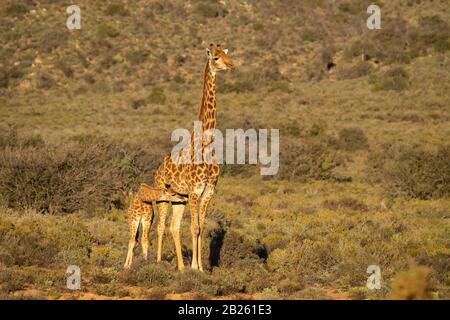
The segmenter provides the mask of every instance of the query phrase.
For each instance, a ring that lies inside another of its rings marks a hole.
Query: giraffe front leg
[[[198,260],[198,266],[200,271],[203,271],[202,262],[202,240],[204,232],[204,228],[206,216],[207,208],[214,194],[214,185],[208,185],[205,191],[200,200],[199,209],[199,224],[198,247],[198,257],[197,262]]]
[[[173,212],[170,228],[173,238],[175,244],[177,259],[178,270],[183,271],[184,266],[181,247],[180,232],[180,227],[184,212],[185,206],[184,202],[183,204],[172,204]]]
[[[191,268],[197,271],[198,267],[198,255],[197,251],[198,247],[198,237],[199,233],[198,204],[199,196],[197,193],[189,194],[189,203],[191,218],[191,225],[192,247],[192,259]]]
[[[157,228],[158,236],[157,260],[157,262],[160,262],[162,257],[162,249],[163,239],[165,228],[165,223],[168,210],[169,203],[167,202],[159,202],[158,204],[157,202],[158,218],[158,224]]]

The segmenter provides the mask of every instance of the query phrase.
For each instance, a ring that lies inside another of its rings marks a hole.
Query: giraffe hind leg
[[[208,185],[205,190],[204,194],[200,200],[199,207],[198,219],[199,223],[198,222],[199,229],[197,245],[198,245],[197,253],[197,257],[198,269],[203,272],[202,255],[202,244],[204,232],[204,228],[207,209],[210,202],[214,194],[214,185]]]
[[[148,254],[149,242],[148,238],[149,232],[151,228],[153,217],[153,210],[152,205],[147,203],[143,203],[144,210],[144,214],[141,220],[142,226],[141,244],[144,258],[146,261],[148,258]]]
[[[135,219],[130,220],[129,226],[130,230],[130,234],[128,246],[128,250],[126,260],[124,266],[124,268],[128,269],[131,267],[133,256],[133,251],[137,241],[138,230],[140,222],[140,217]]]

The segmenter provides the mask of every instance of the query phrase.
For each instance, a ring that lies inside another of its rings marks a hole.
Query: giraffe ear
[[[228,49],[224,49],[223,52],[226,54],[228,54]]]
[[[211,49],[210,48],[206,48],[206,52],[208,57],[212,56],[211,55]]]

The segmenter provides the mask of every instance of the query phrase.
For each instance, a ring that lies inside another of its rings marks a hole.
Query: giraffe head
[[[228,49],[221,49],[220,44],[215,45],[210,43],[210,47],[206,49],[207,53],[208,61],[210,65],[212,71],[215,72],[225,70],[232,70],[234,69],[234,65],[228,55]]]

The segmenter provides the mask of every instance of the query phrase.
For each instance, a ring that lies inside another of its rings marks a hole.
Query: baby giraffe
[[[133,257],[133,250],[137,241],[137,233],[140,223],[142,223],[142,230],[141,243],[144,259],[147,260],[148,256],[148,234],[150,230],[153,218],[153,214],[152,201],[171,201],[176,202],[185,201],[169,189],[165,190],[160,188],[154,188],[144,183],[142,183],[134,196],[128,210],[128,221],[130,234],[127,257],[125,263],[124,268],[130,269]]]

